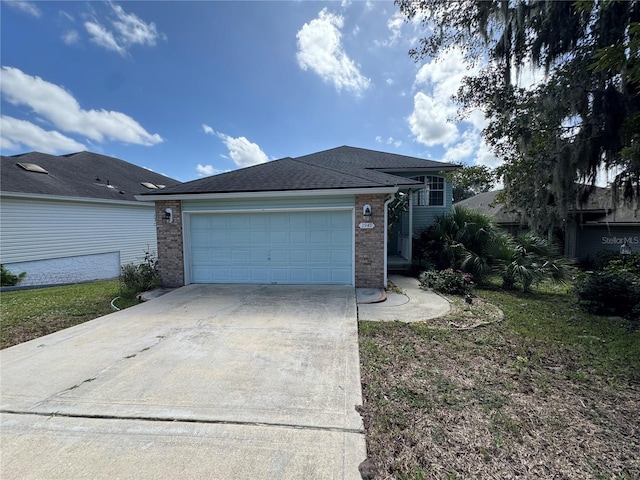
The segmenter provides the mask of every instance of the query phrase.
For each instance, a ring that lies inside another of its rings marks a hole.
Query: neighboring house
[[[121,265],[132,262],[141,263],[147,251],[157,252],[155,219],[153,205],[135,200],[135,195],[147,191],[158,191],[162,188],[177,185],[178,181],[115,158],[88,152],[57,156],[33,152],[20,155],[1,157],[0,186],[0,262],[14,274],[27,273],[20,286],[59,284],[111,278],[117,278]]]
[[[360,287],[383,287],[386,283],[388,255],[411,262],[411,235],[419,233],[431,223],[437,214],[449,211],[451,206],[451,186],[440,173],[455,168],[451,164],[345,146],[297,158],[285,158],[143,194],[136,198],[155,202],[158,231],[158,254],[162,283],[166,286],[179,286],[192,283],[345,284]],[[388,243],[388,206],[398,191],[410,196],[408,209],[394,229],[395,237]]]
[[[626,241],[631,248],[632,252],[640,253],[640,217],[636,211],[621,202],[615,205],[611,198],[609,190],[604,188],[596,188],[585,205],[576,208],[573,214],[577,221],[567,224],[564,232],[564,255],[568,258],[573,258],[583,261],[593,260],[600,251],[608,251],[619,253],[622,245]],[[492,216],[496,224],[504,228],[511,233],[516,234],[529,230],[522,215],[509,209],[504,205],[496,202],[496,197],[499,191],[493,191],[479,194],[455,204],[480,211]]]

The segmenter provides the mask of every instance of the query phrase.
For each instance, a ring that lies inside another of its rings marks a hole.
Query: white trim
[[[292,207],[257,208],[235,209],[213,210],[184,209],[183,212],[194,214],[214,214],[221,213],[219,214],[240,213],[254,213],[285,212],[295,211],[297,212],[304,211],[326,211],[345,210],[354,209],[354,206],[328,206],[326,207],[298,207],[300,208]]]
[[[388,206],[394,197],[390,196],[384,203],[384,247],[383,251],[384,259],[384,272],[383,283],[385,289],[388,285],[388,276],[387,272],[388,264],[387,258],[388,248]]]
[[[352,227],[351,225],[352,235],[352,281],[351,285],[355,287],[355,280],[356,258],[356,217],[355,206],[351,207],[352,213]]]
[[[186,212],[182,211],[182,223],[183,245],[183,266],[184,284],[188,285],[192,283],[191,260],[191,247],[190,212]],[[188,225],[188,229],[184,227]]]
[[[217,199],[252,198],[302,197],[317,196],[340,196],[351,195],[374,194],[392,194],[399,190],[397,186],[391,187],[358,188],[340,189],[300,190],[274,191],[248,192],[211,193],[191,194],[167,194],[145,195],[136,195],[135,198],[140,201],[185,200],[213,200]]]
[[[413,229],[413,211],[414,207],[413,202],[413,192],[410,191],[408,201],[408,218],[409,224],[408,247],[408,259],[411,263],[413,259],[412,255],[414,255],[412,251],[414,234]]]
[[[94,203],[120,205],[133,205],[148,208],[148,204],[139,201],[121,200],[116,200],[95,198],[63,196],[44,194],[37,194],[17,192],[0,192],[0,197],[17,198],[26,199],[58,201],[73,202]]]

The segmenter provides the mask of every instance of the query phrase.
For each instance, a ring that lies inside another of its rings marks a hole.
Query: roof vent
[[[149,189],[157,189],[160,187],[150,182],[141,182],[140,184],[146,188]]]
[[[19,162],[16,164],[21,167],[23,169],[27,171],[33,172],[40,173],[48,174],[48,171],[36,164],[31,163]]]

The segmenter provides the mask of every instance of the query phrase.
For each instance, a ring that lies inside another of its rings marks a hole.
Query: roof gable
[[[344,146],[335,149],[295,158],[288,157],[188,182],[160,191],[144,192],[143,195],[163,195],[260,192],[359,189],[390,187],[422,186],[421,182],[397,175],[393,175],[390,171],[420,171],[425,168],[435,172],[456,167],[444,163]]]
[[[1,191],[7,192],[72,197],[102,199],[120,201],[135,201],[135,195],[148,191],[160,191],[147,189],[142,183],[147,182],[154,185],[172,186],[181,183],[176,180],[116,158],[89,152],[81,152],[58,156],[35,152],[18,155],[1,157]],[[47,173],[28,171],[20,167],[17,163],[33,163],[43,168]]]

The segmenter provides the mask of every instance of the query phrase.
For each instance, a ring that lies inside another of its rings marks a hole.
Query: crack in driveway
[[[196,424],[223,425],[253,426],[262,427],[290,428],[304,430],[336,432],[342,433],[365,434],[364,429],[333,427],[282,423],[262,422],[237,421],[204,419],[197,419],[185,417],[161,417],[139,416],[128,416],[97,414],[78,414],[58,412],[49,412],[27,411],[7,409],[0,409],[0,413],[30,416],[74,418],[129,421],[133,420],[155,422],[185,423]]]

